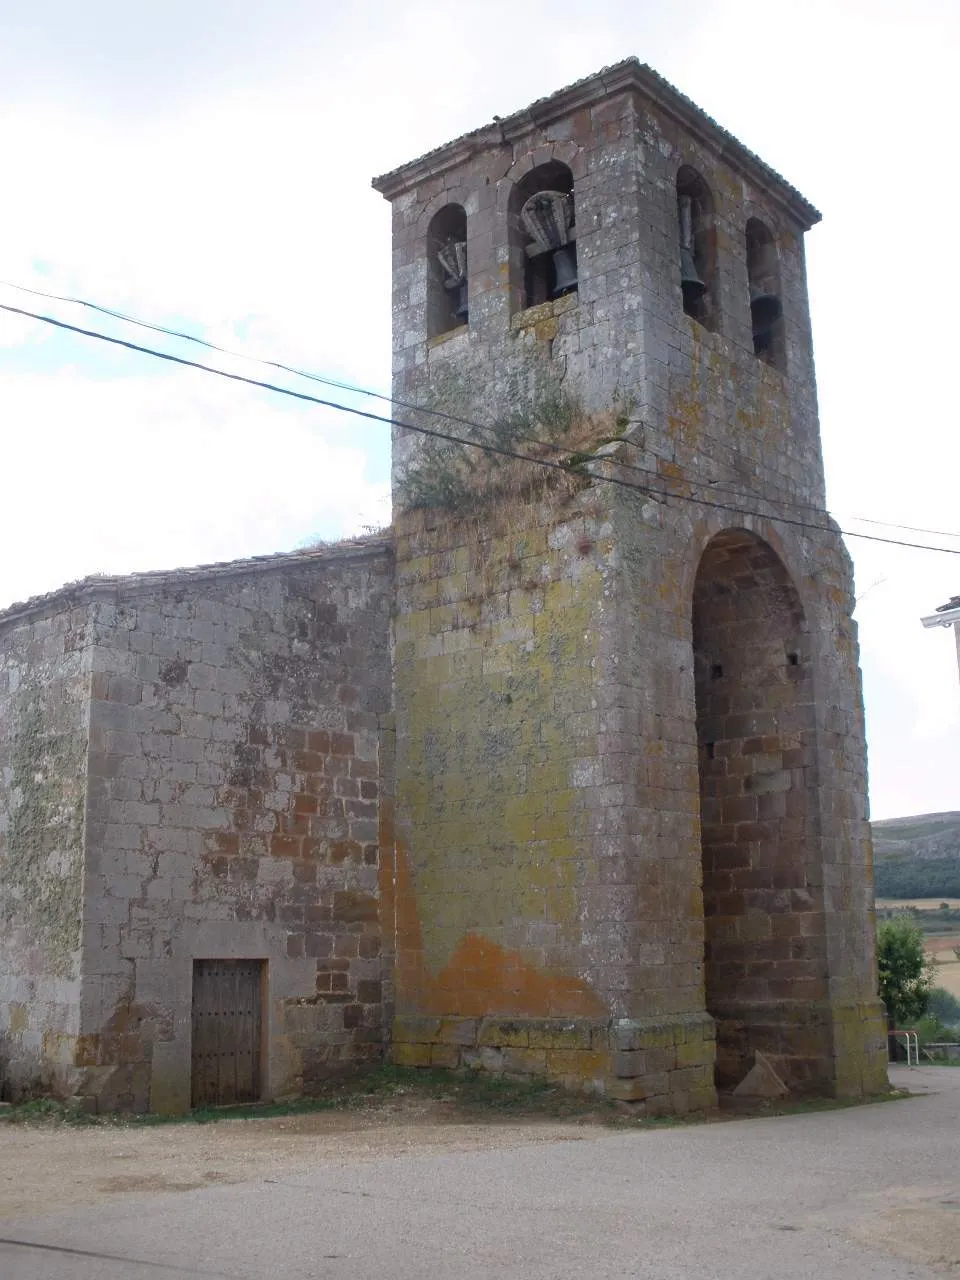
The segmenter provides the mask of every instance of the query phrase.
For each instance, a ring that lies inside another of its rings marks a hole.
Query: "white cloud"
[[[231,558],[289,548],[313,536],[334,536],[388,519],[387,486],[367,479],[364,449],[337,443],[329,425],[312,425],[271,402],[194,374],[97,381],[73,371],[51,378],[38,374],[0,376],[0,398],[17,429],[5,444],[5,463],[16,482],[7,486],[0,512],[0,544],[8,549],[2,572],[3,603],[57,587],[62,582],[94,572],[119,573]]]

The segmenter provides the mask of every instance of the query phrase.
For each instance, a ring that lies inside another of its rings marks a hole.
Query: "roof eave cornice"
[[[91,577],[67,584],[46,594],[13,604],[0,612],[0,632],[10,625],[40,616],[57,614],[97,603],[119,603],[165,590],[186,588],[212,581],[251,576],[283,570],[326,564],[333,566],[351,561],[377,558],[391,553],[392,543],[388,536],[366,540],[346,540],[305,550],[254,557],[240,560],[126,575],[106,575]]]
[[[373,180],[373,188],[391,201],[423,182],[443,175],[481,152],[518,141],[560,118],[622,92],[638,92],[673,118],[755,186],[763,190],[796,223],[807,230],[821,219],[820,212],[786,181],[651,68],[635,59],[628,59],[538,101],[517,112],[471,132]]]
[[[960,607],[943,610],[932,615],[920,618],[925,628],[944,627],[960,624]]]

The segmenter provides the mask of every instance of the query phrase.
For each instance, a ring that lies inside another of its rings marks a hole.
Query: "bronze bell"
[[[782,314],[782,305],[779,298],[766,286],[759,284],[751,285],[750,296],[750,303],[753,333],[755,337],[768,334]]]
[[[468,322],[469,309],[468,302],[468,283],[465,278],[456,286],[458,291],[457,300],[457,305],[454,312],[455,318],[464,324]]]
[[[681,285],[685,309],[688,309],[702,298],[706,291],[706,285],[699,275],[696,264],[694,244],[693,213],[693,199],[688,195],[682,195],[679,200]]]
[[[577,289],[578,283],[576,253],[574,243],[568,243],[554,250],[553,259],[555,278],[552,296],[556,298]]]
[[[685,303],[695,302],[701,298],[706,291],[706,286],[697,271],[694,255],[692,248],[685,246],[681,246],[681,285]]]
[[[450,292],[456,291],[456,305],[453,315],[460,323],[467,323],[468,317],[467,245],[465,241],[457,241],[451,240],[437,250],[437,259],[447,276],[443,283],[443,287]]]

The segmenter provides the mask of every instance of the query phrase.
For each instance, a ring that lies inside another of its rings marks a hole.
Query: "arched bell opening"
[[[806,625],[800,601],[786,568],[768,544],[746,530],[730,530],[713,539],[702,556],[694,588],[693,625],[700,789],[706,1004],[717,1025],[717,1089],[732,1090],[755,1064],[756,1051],[764,1053],[793,1092],[830,1090],[831,1034],[825,1011],[828,989],[814,733],[814,702]]]
[[[458,204],[449,204],[440,209],[430,221],[427,236],[428,279],[427,316],[429,337],[436,337],[468,323],[469,315],[467,246],[467,223],[465,210]]]
[[[578,277],[576,238],[576,216],[573,175],[568,166],[557,160],[532,169],[520,180],[511,192],[509,210],[511,281],[517,308],[524,309],[578,291]]]
[[[679,252],[680,282],[684,312],[710,330],[716,329],[718,312],[715,286],[716,264],[716,246],[713,199],[709,188],[701,175],[689,166],[684,166],[678,171],[676,187],[679,233]]]
[[[766,225],[757,218],[749,218],[746,227],[746,254],[754,351],[758,358],[782,371],[785,367],[785,351],[779,261],[775,240]]]

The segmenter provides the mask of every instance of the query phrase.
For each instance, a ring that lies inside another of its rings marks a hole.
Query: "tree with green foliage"
[[[879,975],[879,993],[893,1026],[908,1026],[926,1012],[934,981],[934,965],[924,950],[922,930],[903,916],[881,922],[877,932],[877,952]]]
[[[936,987],[931,991],[928,1006],[928,1013],[946,1027],[960,1027],[960,999],[942,987]]]

